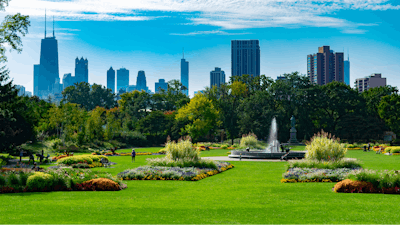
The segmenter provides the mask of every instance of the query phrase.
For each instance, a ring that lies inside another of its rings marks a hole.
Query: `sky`
[[[388,85],[400,87],[400,25],[399,21],[400,1],[392,0],[215,0],[51,0],[11,0],[5,11],[0,13],[0,19],[6,15],[18,13],[30,16],[31,25],[28,34],[22,38],[23,50],[20,54],[13,52],[7,52],[8,61],[7,66],[14,83],[25,86],[27,91],[33,91],[33,65],[39,63],[41,41],[44,37],[45,19],[45,9],[47,14],[47,37],[52,36],[53,16],[55,37],[58,41],[59,65],[60,79],[66,73],[74,73],[74,61],[76,57],[89,59],[89,83],[96,83],[106,86],[106,72],[112,66],[115,70],[124,67],[130,71],[130,84],[135,86],[138,70],[145,70],[147,85],[154,93],[154,86],[158,79],[180,79],[180,62],[184,50],[184,57],[189,63],[189,93],[192,97],[194,92],[210,85],[210,71],[219,66],[225,72],[228,81],[231,74],[231,40],[244,40],[255,39],[260,40],[261,58],[261,73],[274,79],[281,74],[298,71],[302,74],[307,74],[307,55],[316,53],[319,46],[328,45],[336,52],[344,52],[346,57],[350,56],[350,82],[353,87],[355,79],[365,77],[373,73],[381,73],[387,80]]]

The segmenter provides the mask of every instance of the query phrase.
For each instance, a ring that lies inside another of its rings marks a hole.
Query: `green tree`
[[[400,135],[400,95],[396,94],[392,94],[392,95],[385,96],[381,98],[381,101],[378,107],[378,112],[381,118],[385,121],[387,125],[392,131],[398,135]]]
[[[106,111],[106,127],[104,136],[107,141],[111,140],[120,133],[122,129],[121,122],[118,117],[119,117],[119,108],[115,107]]]
[[[168,82],[168,89],[166,90],[161,89],[160,94],[164,96],[164,110],[167,111],[173,111],[178,109],[185,105],[190,101],[189,97],[182,93],[182,90],[187,88],[181,84],[179,80],[172,80]]]
[[[134,92],[125,93],[120,96],[122,98],[118,102],[121,112],[124,117],[124,123],[125,129],[132,130],[136,127],[138,121],[146,117],[149,113],[151,106],[151,95],[144,91],[132,91]]]
[[[89,83],[84,82],[80,82],[72,86],[67,87],[62,93],[63,94],[63,98],[62,102],[64,103],[68,102],[78,104],[82,107],[89,111],[94,109],[97,107],[103,107],[108,109],[116,106],[115,95],[111,91],[111,90],[104,87],[100,85],[94,84],[91,87]]]
[[[202,94],[197,94],[189,103],[178,110],[176,117],[177,120],[187,120],[190,122],[185,127],[185,131],[189,134],[194,141],[203,136],[209,134],[219,125],[220,121],[218,120],[219,116],[219,111],[214,107],[213,103]]]
[[[86,122],[86,130],[85,128],[86,134],[86,138],[88,142],[98,141],[102,141],[104,138],[104,131],[103,127],[105,124],[105,117],[106,111],[104,108],[100,107],[96,107],[95,109],[90,112],[89,111],[89,116]]]
[[[34,127],[30,122],[29,115],[29,111],[25,111],[26,107],[21,99],[17,94],[18,92],[15,87],[9,79],[9,72],[6,68],[6,66],[1,66],[0,69],[0,152],[12,152],[15,148],[17,146],[29,140],[32,140],[34,136]],[[7,58],[5,55],[6,49],[6,45],[10,46],[10,51],[15,49],[19,54],[22,50],[22,44],[21,37],[28,33],[28,27],[30,26],[29,17],[18,13],[14,15],[7,15],[4,19],[0,26],[0,64],[7,63]],[[8,6],[9,0],[0,0],[0,11],[4,11],[6,6]]]

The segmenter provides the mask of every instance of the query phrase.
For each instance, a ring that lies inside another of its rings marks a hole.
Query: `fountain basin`
[[[242,158],[255,159],[280,159],[284,154],[285,156],[286,152],[273,152],[255,151],[231,151],[231,153],[228,158],[240,158],[240,153],[242,154],[241,156]],[[286,157],[289,159],[301,159],[305,157],[305,155],[306,151],[290,151],[288,156]]]

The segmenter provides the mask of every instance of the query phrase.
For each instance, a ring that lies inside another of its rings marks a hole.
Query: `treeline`
[[[297,139],[306,140],[322,129],[348,142],[382,140],[384,131],[391,130],[400,135],[400,99],[396,88],[388,86],[371,89],[361,94],[343,83],[333,82],[323,86],[311,85],[308,78],[296,72],[284,75],[285,79],[275,81],[263,75],[255,78],[247,76],[235,77],[227,84],[209,89],[191,99],[182,93],[180,82],[176,80],[170,81],[168,90],[155,94],[137,91],[121,94],[119,101],[107,88],[95,84],[79,83],[64,89],[62,102],[58,105],[33,97],[19,97],[11,81],[7,81],[7,74],[1,74],[0,87],[0,152],[13,152],[20,145],[29,141],[55,140],[60,145],[67,143],[89,147],[107,145],[153,146],[165,143],[168,137],[174,141],[187,134],[195,141],[219,141],[227,139],[232,140],[250,132],[256,134],[259,139],[268,140],[272,117],[276,117],[279,129],[278,137],[281,142],[289,141],[290,119],[293,114],[296,118]]]

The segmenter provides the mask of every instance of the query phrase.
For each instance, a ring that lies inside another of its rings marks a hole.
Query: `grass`
[[[288,162],[249,162],[234,162],[235,168],[197,182],[173,181],[127,181],[128,188],[118,192],[62,192],[1,194],[0,223],[137,223],[162,223],[166,224],[179,223],[291,223],[398,223],[398,215],[395,211],[382,209],[397,209],[400,196],[396,195],[372,194],[348,194],[332,192],[333,183],[279,183]],[[348,151],[347,157],[357,158],[361,160],[365,168],[376,169],[400,169],[400,156],[393,156],[377,155],[373,152],[354,151]],[[161,156],[138,156],[135,163],[131,163],[130,157],[124,156],[109,157],[111,161],[119,163],[111,168],[95,168],[94,170],[109,172],[114,175],[126,169],[146,165],[145,158]],[[211,154],[217,155],[229,150],[212,150],[208,152],[202,152],[202,157]]]

